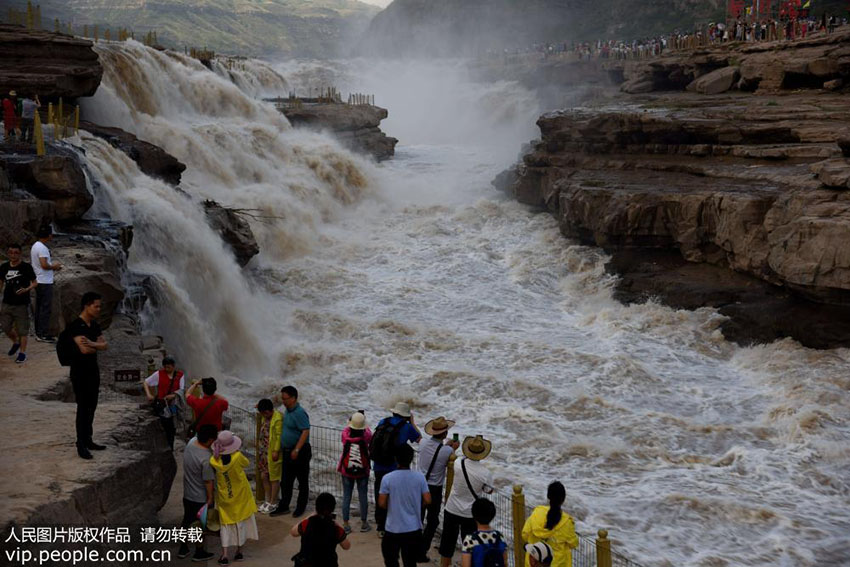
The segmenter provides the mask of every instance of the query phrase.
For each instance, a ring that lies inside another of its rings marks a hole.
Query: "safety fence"
[[[310,425],[310,441],[312,453],[309,482],[311,493],[330,492],[341,502],[343,490],[341,476],[336,469],[342,450],[341,434],[343,429],[322,426]],[[484,496],[494,502],[497,514],[491,525],[502,533],[508,545],[510,567],[519,567],[524,564],[524,548],[522,540],[522,529],[533,508],[526,505],[522,485],[516,484],[510,494],[497,490]],[[606,530],[599,530],[595,537],[587,534],[578,534],[578,545],[572,552],[572,567],[642,567],[640,564],[611,549],[611,544]],[[243,451],[251,455],[256,470],[257,450],[262,420],[258,413],[231,405],[228,411],[231,418],[231,430],[243,439]],[[445,499],[450,494],[453,481],[453,464],[456,458],[454,454],[450,460],[446,482]],[[368,493],[370,513],[374,510],[375,502],[371,478]],[[256,482],[256,494],[258,501],[264,500],[262,482]],[[354,514],[357,510],[358,493],[354,490],[351,508]]]

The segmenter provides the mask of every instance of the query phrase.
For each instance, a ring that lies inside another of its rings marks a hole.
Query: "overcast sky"
[[[385,7],[393,1],[391,0],[359,0],[362,2],[383,7]]]

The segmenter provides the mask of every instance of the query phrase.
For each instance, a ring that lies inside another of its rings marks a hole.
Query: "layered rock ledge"
[[[850,99],[821,91],[817,94],[784,96],[781,100],[727,95],[708,97],[688,93],[631,99],[628,105],[555,112],[537,120],[542,136],[517,167],[497,180],[522,202],[545,209],[557,217],[564,236],[601,247],[613,255],[608,268],[622,275],[617,296],[629,302],[655,296],[676,307],[715,306],[732,319],[723,329],[726,336],[739,342],[768,341],[788,335],[812,347],[850,346],[850,166],[838,142],[850,137]]]
[[[389,115],[386,109],[370,105],[352,105],[337,103],[322,103],[304,102],[299,105],[278,106],[293,126],[332,131],[339,141],[349,149],[374,156],[379,161],[391,158],[398,140],[384,134],[380,129],[380,122]]]
[[[63,34],[39,30],[29,30],[20,26],[0,24],[0,92],[7,93],[11,90],[17,90],[20,95],[37,94],[43,99],[72,98],[93,95],[99,86],[103,71],[91,42]]]

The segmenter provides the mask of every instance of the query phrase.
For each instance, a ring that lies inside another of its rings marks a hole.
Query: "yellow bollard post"
[[[36,29],[42,29],[42,27],[41,10],[40,5],[37,5],[35,9],[34,22]]]
[[[60,123],[63,122],[64,113],[63,108],[63,100],[60,96],[59,102],[58,113],[58,119]]]
[[[262,416],[258,411],[255,415],[255,471],[259,471],[260,440],[262,433]],[[264,486],[259,474],[257,474],[255,484],[256,488],[255,493],[257,503],[265,501]]]
[[[53,103],[52,102],[48,104],[48,124],[52,124],[53,122],[54,111],[53,107]]]
[[[104,39],[107,41],[110,41],[111,39],[111,33],[109,29],[107,28],[105,31],[104,35]]]
[[[612,567],[612,562],[610,540],[607,539],[608,534],[607,530],[601,529],[598,532],[598,537],[596,541],[597,567]]]
[[[88,26],[86,23],[84,26],[83,32],[83,36],[85,37],[89,37],[89,33]]]
[[[75,109],[74,128],[74,134],[78,134],[79,129],[80,115],[80,108],[78,104]]]
[[[522,531],[526,520],[525,499],[522,486],[518,484],[513,486],[513,492],[511,500],[512,504],[512,519],[514,552],[514,565],[523,565],[525,552],[522,537]]]
[[[37,155],[41,156],[45,155],[45,150],[42,127],[41,122],[40,115],[37,110],[34,114],[34,123],[33,132]]]
[[[55,18],[54,23],[54,30],[56,33],[60,33],[61,31],[61,27],[60,22],[58,18]]]
[[[444,502],[447,502],[452,488],[454,477],[454,465],[457,457],[454,453],[449,456],[447,467],[445,486]]]
[[[31,1],[27,0],[26,23],[27,29],[33,29],[34,25],[34,16],[33,7]]]
[[[98,42],[98,38],[99,32],[98,26],[95,24],[93,27],[93,38],[96,44]]]
[[[74,35],[72,23],[71,25],[70,21],[67,25],[67,31],[68,35],[72,36]]]

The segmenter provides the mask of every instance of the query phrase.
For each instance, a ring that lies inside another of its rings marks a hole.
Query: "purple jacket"
[[[341,434],[341,441],[343,446],[343,450],[341,454],[337,469],[342,475],[351,478],[356,478],[348,474],[344,471],[342,460],[344,455],[345,444],[349,441],[356,442],[362,437],[352,437],[350,427],[346,427]],[[371,430],[367,427],[363,432],[362,439],[365,441],[367,448],[371,440],[372,436]],[[367,455],[363,455],[363,462],[366,472],[366,476],[368,476],[370,469],[370,461]]]

